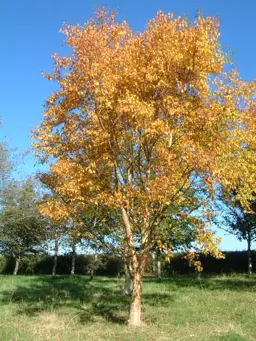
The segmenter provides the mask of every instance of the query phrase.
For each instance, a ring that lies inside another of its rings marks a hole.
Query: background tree
[[[55,276],[57,272],[58,258],[59,254],[59,250],[61,246],[67,246],[67,226],[66,221],[62,220],[58,220],[48,219],[46,221],[46,241],[45,245],[52,256],[53,261],[52,266],[52,276]],[[39,205],[42,202],[40,201]]]
[[[86,240],[87,243],[88,239],[86,239],[86,228],[85,230],[84,225],[82,222],[78,222],[71,218],[70,218],[68,222],[66,224],[66,228],[67,226],[66,232],[68,236],[68,245],[70,246],[71,250],[71,263],[70,274],[73,275],[75,274],[75,264],[77,252],[77,248],[80,244],[80,247],[84,245]],[[87,248],[89,247],[88,242],[86,246]]]
[[[8,143],[2,142],[0,142],[0,201],[3,194],[4,189],[7,187],[11,177],[13,169],[13,165],[11,153],[10,149],[7,144]],[[1,120],[0,123],[1,125]]]
[[[69,240],[71,247],[72,251],[71,252],[71,267],[70,274],[73,275],[75,274],[75,267],[76,253],[76,249],[77,245],[80,241],[80,238],[76,238],[78,237],[71,235],[73,234],[70,234],[69,239]]]
[[[45,239],[45,220],[39,212],[37,204],[39,196],[36,190],[34,181],[28,177],[24,182],[12,181],[4,190],[2,196],[2,204],[0,212],[0,247],[3,252],[15,258],[15,266],[13,274],[16,275],[18,271],[19,265],[22,258],[26,253],[37,252],[40,250],[40,245]]]
[[[200,219],[192,216],[187,217],[187,219],[183,218],[182,220],[176,216],[171,216],[160,224],[163,230],[159,229],[160,231],[151,252],[152,253],[153,267],[153,273],[156,274],[158,279],[161,279],[162,275],[162,262],[163,260],[171,262],[174,252],[183,252],[185,257],[187,251],[191,249],[193,244],[197,239],[197,229]],[[199,265],[198,263],[195,264]]]
[[[123,224],[125,257],[131,271],[133,286],[129,320],[131,326],[141,326],[142,276],[161,221],[165,218],[165,212],[170,205],[177,207],[177,203],[187,201],[183,190],[193,185],[200,186],[200,180],[206,192],[213,193],[217,182],[232,186],[242,172],[247,176],[248,182],[239,196],[247,199],[250,194],[249,187],[254,180],[255,168],[255,148],[247,149],[246,145],[255,146],[255,121],[254,108],[255,82],[242,82],[236,72],[224,73],[226,58],[220,47],[218,21],[212,17],[204,18],[200,15],[194,22],[160,12],[148,24],[144,32],[134,33],[127,22],[118,23],[113,15],[99,10],[97,15],[83,26],[65,26],[63,30],[67,37],[66,44],[72,48],[72,55],[67,57],[56,55],[54,72],[46,77],[58,82],[59,88],[47,101],[43,121],[35,133],[35,147],[43,161],[50,157],[54,162],[51,167],[51,172],[57,180],[54,184],[55,190],[69,200],[69,205],[62,205],[57,209],[58,203],[50,202],[44,210],[50,217],[61,213],[64,217],[100,204],[114,209],[122,216]],[[220,256],[214,235],[200,222],[197,227],[197,239],[204,252],[212,252],[216,257]]]
[[[10,158],[10,153],[8,147],[5,143],[0,143],[0,187],[1,195],[3,190],[6,186],[7,181],[10,176],[10,175],[12,168],[12,164]]]
[[[212,212],[212,207],[204,207],[207,201],[203,190],[203,186],[199,189],[192,187],[183,189],[185,200],[175,205],[174,203],[170,207],[166,209],[165,214],[157,230],[155,243],[152,249],[153,265],[153,271],[159,279],[162,277],[161,264],[163,259],[171,262],[173,252],[181,252],[185,254],[192,246],[196,246],[192,244],[197,240],[197,228],[200,223],[202,224],[207,223],[203,218],[199,211],[200,208]],[[210,220],[208,216],[208,222]]]
[[[244,239],[247,243],[248,263],[248,274],[251,275],[253,267],[252,266],[252,261],[251,252],[252,244],[256,239],[256,201],[251,199],[245,207],[238,198],[236,189],[228,192],[223,190],[217,205],[219,210],[221,210],[221,215],[217,216],[216,220],[216,224],[222,229],[226,231],[231,234],[235,235],[240,241]]]
[[[49,220],[48,235],[48,240],[54,242],[54,253],[53,276],[56,272],[59,244],[60,242],[67,247],[71,247],[71,276],[75,271],[75,264],[76,248],[77,244],[88,249],[98,252],[111,251],[117,254],[117,242],[114,231],[116,225],[113,211],[111,212],[101,205],[95,205],[85,209],[77,207],[75,216],[69,197],[59,193],[55,189],[54,184],[58,183],[58,179],[55,175],[48,173],[38,174],[38,179],[40,180],[46,191],[40,204],[42,213],[46,215],[49,209],[53,209],[54,213]],[[92,271],[89,271],[92,276],[97,268],[99,263],[96,256],[95,262],[92,256],[90,264]],[[67,214],[63,215],[64,206]]]

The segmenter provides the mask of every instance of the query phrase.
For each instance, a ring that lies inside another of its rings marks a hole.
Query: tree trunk
[[[136,253],[133,229],[130,223],[128,215],[125,208],[122,206],[122,215],[125,228],[126,238],[126,245],[127,251],[125,256],[125,260],[126,264],[130,267],[132,278],[133,284],[132,295],[132,299],[130,307],[129,317],[128,324],[131,327],[137,327],[141,326],[142,322],[142,288],[142,276],[145,266],[150,248],[153,247],[149,244],[144,243],[144,249],[140,251],[143,253],[139,259]]]
[[[71,273],[69,274],[74,275],[75,273],[75,266],[76,250],[76,246],[74,243],[72,246],[72,258],[71,269]]]
[[[131,285],[132,283],[130,273],[128,267],[128,266],[125,262],[124,266],[125,274],[125,284],[123,292],[126,295],[130,295],[131,293]]]
[[[120,278],[121,276],[121,263],[119,259],[118,258],[117,267],[117,277]]]
[[[160,279],[161,279],[161,261],[158,257],[157,262],[157,278]]]
[[[248,232],[248,241],[247,239],[248,245],[248,273],[251,277],[252,273],[252,265],[251,250],[251,232]]]
[[[156,255],[154,251],[152,254],[152,265],[153,265],[152,269],[154,276],[156,273]]]
[[[21,257],[19,256],[17,257],[15,257],[15,269],[14,267],[13,275],[17,275],[19,269],[20,261]]]
[[[92,264],[90,272],[90,280],[93,280],[95,273],[96,268],[97,270],[97,264],[98,256],[96,253],[93,257],[95,258],[92,260]]]
[[[56,274],[57,265],[58,255],[58,240],[56,237],[55,242],[55,250],[53,262],[52,275],[53,276],[57,275]]]
[[[141,274],[138,272],[134,274],[133,279],[132,301],[131,303],[129,317],[128,325],[132,327],[137,327],[141,326],[142,316],[141,308],[142,298],[142,278]]]

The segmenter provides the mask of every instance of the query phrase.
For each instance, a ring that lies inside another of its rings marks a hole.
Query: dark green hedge
[[[114,276],[123,273],[123,265],[121,259],[110,254],[99,255],[95,261],[95,255],[76,255],[76,274],[90,274],[92,269],[98,275],[110,275]],[[247,252],[243,251],[236,251],[234,252],[224,252],[226,257],[225,259],[216,259],[212,257],[206,257],[203,255],[199,256],[204,268],[204,273],[229,273],[233,272],[240,273],[246,273],[248,269],[247,258]],[[20,264],[19,274],[51,274],[53,263],[53,258],[46,254],[35,254],[23,257]],[[176,254],[169,263],[162,261],[162,269],[163,275],[184,274],[194,272],[193,268],[189,267],[188,262],[182,254]],[[71,269],[71,255],[67,255],[58,256],[57,274],[69,274]],[[13,258],[9,258],[4,256],[0,256],[0,273],[5,274],[11,274],[13,271],[15,262]],[[253,271],[256,272],[256,252],[252,252]],[[152,274],[152,260],[150,259],[146,270],[146,274]]]
[[[117,275],[121,271],[123,267],[121,262],[118,258],[111,255],[99,255],[95,261],[94,255],[77,255],[76,258],[75,274],[91,274],[91,270],[94,270],[95,274],[102,275]],[[53,262],[53,257],[43,254],[37,254],[35,255],[28,255],[24,256],[21,260],[19,269],[18,274],[51,274],[52,270]],[[71,270],[71,255],[58,255],[57,274],[69,274]],[[10,257],[0,256],[0,273],[5,274],[12,274],[15,264],[15,260]]]
[[[208,256],[200,255],[199,259],[202,263],[204,273],[233,273],[231,272],[240,273],[246,273],[248,270],[248,255],[246,251],[230,251],[226,252],[222,252],[225,254],[225,259],[217,259],[213,257]],[[181,254],[176,254],[170,263],[164,263],[163,269],[166,274],[169,275],[177,273],[178,274],[184,274],[194,272],[193,268],[189,267],[188,262]],[[252,255],[253,272],[256,272],[256,252],[253,250]]]

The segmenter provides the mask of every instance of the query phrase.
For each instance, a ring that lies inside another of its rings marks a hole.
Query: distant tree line
[[[92,279],[95,275],[114,276],[120,277],[125,274],[124,262],[121,258],[111,254],[78,254],[75,258],[75,274],[80,275],[89,275]],[[217,259],[211,256],[207,257],[202,254],[198,257],[203,265],[205,274],[238,273],[246,273],[248,269],[247,262],[247,251],[229,251],[224,253],[226,258],[222,259]],[[164,257],[160,257],[161,268],[157,267],[154,263],[154,259],[152,256],[147,264],[146,275],[155,276],[159,278],[164,277],[172,276],[176,274],[186,274],[196,272],[195,268],[191,267],[184,254],[173,254],[171,261],[166,261]],[[42,254],[26,254],[23,258],[19,268],[19,274],[28,275],[37,275],[52,274],[52,268],[54,264],[54,255]],[[59,255],[56,270],[56,275],[73,275],[72,270],[72,253],[63,255]],[[15,258],[1,255],[0,258],[0,274],[12,274],[15,266]],[[252,271],[256,273],[256,251],[251,251],[252,265]]]

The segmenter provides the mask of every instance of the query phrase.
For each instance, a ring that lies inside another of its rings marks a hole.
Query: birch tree
[[[225,72],[226,55],[221,48],[219,40],[219,23],[215,18],[198,16],[193,23],[187,19],[160,12],[150,21],[143,32],[134,32],[127,22],[118,22],[114,14],[99,10],[94,17],[82,26],[66,25],[62,30],[66,37],[66,44],[73,50],[70,56],[54,55],[55,61],[53,72],[45,77],[58,83],[59,87],[47,100],[43,120],[34,133],[36,151],[43,162],[51,160],[51,172],[58,180],[54,183],[55,191],[68,198],[68,205],[48,202],[44,209],[45,214],[52,216],[61,215],[65,218],[79,210],[99,205],[114,208],[122,218],[126,262],[131,270],[133,286],[129,317],[129,326],[140,326],[142,321],[142,276],[158,229],[168,206],[185,201],[184,189],[198,185],[200,180],[209,195],[213,195],[217,183],[223,183],[227,186],[232,186],[242,172],[249,180],[240,195],[243,201],[249,196],[250,183],[255,180],[255,82],[243,82],[236,71]],[[197,224],[197,238],[205,253],[212,252],[217,258],[221,255],[216,245],[215,237],[205,224]],[[249,152],[245,145],[253,146]]]

